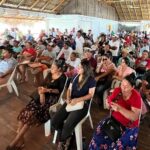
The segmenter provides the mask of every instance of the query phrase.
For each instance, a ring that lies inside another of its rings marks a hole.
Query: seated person
[[[74,52],[72,52],[70,56],[70,57],[66,62],[67,68],[68,66],[67,72],[65,72],[66,76],[71,77],[75,76],[77,73],[77,69],[81,61],[80,58],[77,58],[77,54]]]
[[[122,58],[122,60],[120,66],[119,65],[114,76],[113,77],[113,81],[111,87],[112,89],[116,87],[120,86],[120,84],[123,78],[128,75],[134,72],[135,74],[135,70],[133,70],[133,69],[128,66],[130,66],[129,59],[126,57]]]
[[[130,64],[131,68],[135,68],[135,56],[134,52],[130,51],[132,52],[129,52],[129,54]]]
[[[140,92],[142,96],[143,100],[146,105],[147,109],[145,110],[146,112],[145,113],[148,111],[150,111],[150,70],[148,71],[147,71],[143,77],[141,83],[142,81],[141,89],[140,87]]]
[[[97,83],[96,90],[95,94],[96,94],[97,101],[99,105],[102,103],[104,91],[110,87],[111,86],[112,78],[113,74],[114,74],[116,69],[115,65],[112,61],[112,57],[111,53],[106,53],[108,54],[104,54],[101,58],[100,63],[99,61],[97,67],[96,72],[97,74],[95,80],[96,78]]]
[[[5,83],[5,81],[4,77],[11,73],[12,72],[14,68],[17,63],[16,59],[12,57],[13,53],[13,51],[11,47],[9,46],[5,47],[4,48],[2,51],[2,58],[0,60],[0,83],[1,85],[4,81]]]
[[[6,149],[7,150],[16,150],[22,147],[24,143],[24,141],[23,139],[25,134],[30,127],[34,126],[38,126],[43,124],[49,120],[50,118],[49,111],[49,107],[54,104],[57,103],[60,95],[63,90],[65,84],[66,78],[66,76],[64,75],[62,70],[64,63],[61,62],[63,61],[55,61],[52,65],[50,74],[48,74],[43,85],[44,86],[38,87],[38,88],[36,92],[33,92],[35,93],[31,95],[32,100],[28,103],[24,109],[20,112],[18,116],[19,126],[18,128],[16,137],[14,139],[9,145]]]
[[[121,51],[122,57],[119,58],[117,66],[119,66],[121,63],[123,58],[127,57],[129,60],[129,64],[130,62],[130,58],[128,56],[128,50],[126,49],[124,49]]]
[[[144,50],[141,57],[137,58],[135,64],[135,68],[137,73],[140,74],[144,74],[146,70],[149,70],[150,68],[150,63],[149,52],[145,50]]]
[[[43,51],[41,55],[36,58],[37,61],[40,62],[45,63],[43,64],[51,65],[52,62],[55,58],[56,60],[56,53],[53,48],[53,43],[48,43],[47,45],[47,49]]]
[[[19,46],[19,41],[15,40],[14,39],[13,45],[14,57],[17,58],[17,55],[20,54],[21,50],[22,52],[22,48],[23,47]]]
[[[49,67],[50,67],[53,61],[56,57],[56,52],[53,51],[53,43],[49,43],[47,46],[47,49],[43,51],[41,55],[36,58],[35,62],[28,65],[30,68],[31,66],[31,72],[34,76],[35,74],[37,84],[40,85],[43,80],[43,71]]]
[[[95,71],[97,64],[97,63],[93,56],[93,52],[91,48],[85,47],[84,48],[84,59],[88,60],[90,63],[92,67],[93,71]]]
[[[75,126],[86,116],[89,106],[90,100],[93,96],[94,94],[96,83],[94,79],[91,67],[89,61],[85,60],[82,60],[80,65],[79,66],[78,70],[78,74],[73,80],[70,84],[69,88],[67,92],[67,97],[66,101],[60,109],[54,116],[52,119],[52,125],[56,130],[60,131],[59,134],[59,142],[57,150],[61,150],[68,149],[69,139],[71,138],[69,138],[74,130]],[[75,105],[76,104],[83,101],[84,103],[83,108],[81,109],[68,112],[67,112],[66,108],[67,104]]]
[[[120,134],[121,136],[116,137],[116,140],[111,138],[110,137],[104,130],[103,125],[110,117],[108,117],[100,121],[99,125],[97,127],[89,146],[89,150],[101,150],[105,149],[110,150],[114,150],[125,149],[123,150],[132,149],[136,149],[137,145],[137,141],[139,129],[139,120],[141,112],[141,98],[140,94],[134,89],[135,76],[132,74],[127,76],[123,79],[121,83],[121,87],[115,89],[112,94],[108,98],[108,102],[110,109],[111,107],[112,114],[111,112],[111,118],[120,126],[122,130]]]
[[[72,49],[70,46],[70,42],[68,41],[67,40],[64,44],[63,48],[62,49],[59,53],[56,59],[64,58],[67,62],[68,58],[70,58],[70,56],[73,50]]]
[[[19,73],[21,76],[20,81],[21,83],[25,82],[25,77],[26,79],[25,75],[26,69],[28,66],[28,65],[30,62],[35,60],[36,56],[36,50],[32,47],[32,43],[30,42],[26,42],[25,47],[25,49],[21,52],[20,59],[20,64],[17,69]]]

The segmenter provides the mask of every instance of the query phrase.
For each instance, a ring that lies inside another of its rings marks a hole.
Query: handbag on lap
[[[76,105],[67,104],[66,109],[67,112],[69,112],[82,109],[84,105],[84,101],[82,101],[75,104]]]
[[[121,137],[122,133],[124,132],[126,127],[124,126],[114,118],[113,118],[111,114],[112,112],[111,110],[110,116],[111,117],[107,118],[102,126],[102,129],[105,133],[112,141],[116,141],[117,139]],[[120,93],[115,97],[115,101],[119,100],[119,98],[121,95],[121,93]]]
[[[67,104],[66,109],[67,112],[69,112],[77,110],[83,109],[84,105],[84,101],[82,101],[75,104],[76,105]],[[72,85],[73,84],[78,75],[73,79]],[[72,88],[71,91],[69,92],[72,92]]]

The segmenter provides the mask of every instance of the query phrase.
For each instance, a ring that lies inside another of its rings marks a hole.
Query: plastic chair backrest
[[[12,81],[15,75],[16,70],[17,66],[18,65],[16,65],[9,78],[7,82],[8,82],[8,83]]]
[[[139,116],[138,120],[139,119],[138,125],[140,125],[140,121],[142,114],[142,105],[143,101],[141,97],[141,107]]]
[[[67,75],[66,78],[66,79],[63,90],[61,93],[59,98],[58,103],[61,103],[62,101],[61,102],[62,98],[62,97],[66,88],[68,79]]]
[[[90,100],[90,101],[87,114],[86,116],[88,116],[90,114],[91,106],[93,100],[93,96]]]

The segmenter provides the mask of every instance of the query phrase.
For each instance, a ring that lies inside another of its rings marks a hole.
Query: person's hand
[[[78,99],[76,98],[73,99],[72,98],[70,104],[73,105],[74,105],[78,103]]]
[[[111,109],[115,111],[119,111],[121,108],[121,106],[116,103],[112,102],[111,103]]]
[[[99,77],[95,77],[95,80],[98,81],[99,79]]]
[[[71,100],[70,99],[66,99],[66,103],[69,104],[71,103]]]
[[[113,79],[117,79],[117,75],[116,77],[114,74]]]
[[[35,62],[39,62],[40,60],[40,58],[36,58],[35,61]]]
[[[47,92],[48,92],[50,91],[46,88],[42,87],[38,87],[38,90],[39,94],[43,94]]]
[[[45,104],[45,95],[44,94],[40,94],[40,102],[42,106]]]

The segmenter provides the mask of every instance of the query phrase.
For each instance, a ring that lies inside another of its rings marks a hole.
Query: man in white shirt
[[[69,59],[72,52],[73,51],[71,47],[70,46],[70,42],[66,41],[64,44],[64,45],[62,49],[58,55],[56,59],[57,59],[57,60],[63,56],[64,59],[67,60]]]
[[[74,68],[77,68],[81,61],[81,59],[79,58],[77,58],[77,54],[74,52],[72,52],[69,59],[66,61],[66,64]]]
[[[116,65],[117,63],[117,61],[119,52],[120,42],[117,38],[117,35],[113,35],[112,38],[111,42],[110,40],[109,43],[112,54],[113,58],[113,61]]]
[[[85,41],[81,34],[83,33],[79,30],[77,33],[77,36],[75,40],[76,44],[76,52],[79,54],[80,58],[83,54],[83,45]]]
[[[81,61],[81,59],[79,58],[77,58],[77,54],[74,52],[72,52],[69,59],[66,61],[66,64],[68,67],[66,74],[65,72],[66,76],[71,77],[75,75],[76,73],[77,75],[77,69]]]

